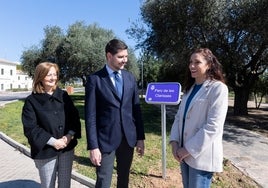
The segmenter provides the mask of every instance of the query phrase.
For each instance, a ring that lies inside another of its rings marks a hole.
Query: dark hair
[[[105,48],[105,52],[106,54],[108,53],[112,53],[110,54],[115,55],[118,51],[119,50],[123,50],[128,49],[128,46],[122,41],[117,39],[113,39],[111,40],[107,43],[107,44]]]
[[[211,51],[210,49],[206,48],[197,48],[199,49],[195,49],[191,54],[192,55],[196,53],[201,54],[210,66],[206,73],[208,79],[213,80],[218,80],[224,83],[226,83],[225,82],[222,70],[222,66],[219,62],[217,58],[215,56]],[[191,87],[195,82],[195,79],[191,77],[191,73],[189,69],[187,69],[185,80],[185,92],[189,91]]]

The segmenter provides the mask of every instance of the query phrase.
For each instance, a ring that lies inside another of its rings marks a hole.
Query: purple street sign
[[[145,100],[147,103],[154,104],[171,104],[175,105],[179,103],[180,101],[181,90],[181,86],[179,83],[173,82],[163,82],[159,83],[155,82],[156,83],[149,83],[147,87]]]

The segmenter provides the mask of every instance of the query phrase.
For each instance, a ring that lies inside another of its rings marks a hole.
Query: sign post
[[[166,176],[166,104],[171,105],[175,105],[179,104],[180,100],[181,90],[181,86],[179,83],[171,82],[162,82],[158,83],[157,82],[153,83],[149,83],[147,87],[145,101],[149,104],[161,104],[161,121],[162,141],[162,176],[165,180]]]
[[[161,133],[162,137],[162,178],[166,179],[166,106],[165,104],[161,104],[161,129],[162,135]]]

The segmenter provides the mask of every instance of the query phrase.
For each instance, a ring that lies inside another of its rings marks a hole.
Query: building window
[[[2,67],[1,71],[1,75],[4,75],[4,69]]]
[[[18,76],[18,80],[20,80],[20,76]]]
[[[13,74],[13,70],[10,70],[10,74],[12,77]]]
[[[13,85],[11,83],[10,85],[10,89],[13,89]]]
[[[1,84],[1,90],[4,90],[4,84]]]

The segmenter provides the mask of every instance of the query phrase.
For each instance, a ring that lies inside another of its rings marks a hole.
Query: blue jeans
[[[213,172],[204,171],[195,169],[191,167],[187,164],[185,162],[181,162],[183,163],[180,163],[182,177],[183,185],[184,188],[209,188],[211,183],[212,175],[213,177]]]

